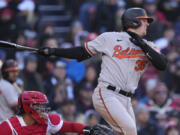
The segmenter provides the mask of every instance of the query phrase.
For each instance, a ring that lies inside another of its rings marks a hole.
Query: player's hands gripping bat
[[[128,31],[128,34],[131,36],[130,41],[141,48],[143,48],[146,44],[144,40],[137,34],[133,32]]]
[[[54,53],[55,49],[56,48],[43,47],[45,48],[42,48],[38,49],[38,54],[46,56],[50,56]]]

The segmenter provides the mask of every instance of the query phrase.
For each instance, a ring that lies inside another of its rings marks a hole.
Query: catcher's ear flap
[[[18,99],[18,113],[21,114],[25,112],[23,108],[22,99],[22,94],[21,94]]]

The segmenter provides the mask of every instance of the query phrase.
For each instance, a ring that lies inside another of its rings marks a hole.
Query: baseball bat
[[[0,48],[12,48],[20,50],[25,50],[33,52],[37,52],[38,50],[39,49],[25,46],[10,42],[0,40]]]

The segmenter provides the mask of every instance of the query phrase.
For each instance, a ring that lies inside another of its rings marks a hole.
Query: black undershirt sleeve
[[[167,61],[166,57],[162,54],[161,54],[149,46],[150,45],[144,44],[145,45],[141,46],[141,48],[144,52],[148,58],[151,62],[153,66],[160,70],[165,70],[167,66]]]
[[[54,47],[52,54],[53,55],[61,57],[73,59],[77,59],[78,61],[82,61],[91,57],[91,55],[87,52],[85,48],[81,46],[81,47],[66,48],[57,48],[55,49]]]

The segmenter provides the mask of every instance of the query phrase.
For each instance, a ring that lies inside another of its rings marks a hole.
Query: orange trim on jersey
[[[140,55],[138,56],[115,56],[120,59],[125,58],[132,58],[143,57],[147,57],[145,56]]]
[[[85,47],[89,54],[93,56],[95,56],[95,55],[88,47],[87,42],[85,42]]]
[[[151,17],[145,16],[140,16],[135,18],[142,19],[153,19]]]
[[[113,118],[109,111],[108,110],[104,102],[101,92],[101,88],[99,88],[99,95],[101,100],[103,104],[105,109],[112,120],[115,124],[120,130],[122,135],[124,135],[124,133],[122,129],[118,124]]]

